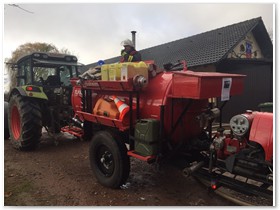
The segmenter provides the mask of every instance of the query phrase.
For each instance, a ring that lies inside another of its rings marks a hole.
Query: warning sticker
[[[230,91],[232,82],[232,78],[223,78],[222,83],[221,101],[225,101],[229,100],[230,96]]]

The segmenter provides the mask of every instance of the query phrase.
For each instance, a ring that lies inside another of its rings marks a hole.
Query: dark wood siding
[[[227,61],[217,66],[217,71],[219,72],[239,74],[243,74],[246,75],[245,81],[244,90],[243,94],[238,96],[232,96],[231,100],[227,104],[224,109],[223,118],[223,122],[228,122],[233,115],[242,113],[247,110],[259,110],[258,105],[265,102],[273,102],[273,73],[272,62],[248,61]]]

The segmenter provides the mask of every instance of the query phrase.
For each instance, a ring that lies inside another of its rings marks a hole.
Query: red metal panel
[[[188,71],[184,72],[178,72],[173,74],[173,80],[172,97],[183,98],[201,99],[205,99],[213,97],[221,97],[222,89],[222,84],[223,78],[231,78],[232,82],[230,91],[230,95],[234,95],[241,94],[243,90],[244,84],[244,75],[232,74],[219,73],[215,72],[210,73],[206,72],[197,72]]]
[[[134,157],[143,161],[145,161],[149,163],[154,161],[155,160],[155,156],[154,155],[150,156],[142,156],[138,154],[136,154],[134,150],[131,150],[127,152],[127,155],[133,157]]]
[[[81,115],[82,115],[83,118],[88,121],[96,123],[100,123],[100,124],[112,127],[115,127],[122,131],[129,129],[129,126],[125,124],[123,124],[123,122],[119,120],[101,116],[92,114],[90,113],[79,111],[76,112]]]
[[[136,89],[133,85],[133,83],[132,79],[127,80],[129,81],[110,81],[92,80],[85,80],[82,82],[82,86],[87,89],[99,90],[103,90],[110,91],[108,90],[117,91],[133,91]]]
[[[188,99],[183,99],[185,100],[170,98],[172,90],[172,76],[175,72],[164,72],[151,79],[145,91],[140,92],[140,114],[142,119],[149,118],[156,119],[160,120],[160,106],[165,104],[164,123],[164,130],[166,135],[171,135],[172,127],[178,119],[180,115],[189,101]],[[197,136],[201,131],[200,125],[196,118],[202,112],[206,110],[208,103],[207,99],[201,100],[195,100],[189,108],[183,117],[180,123],[171,137],[170,137],[174,143],[185,141],[187,141],[193,137]],[[172,102],[174,107],[172,113]]]
[[[273,115],[272,113],[262,112],[257,112],[254,118],[251,128],[250,135],[249,139],[258,143],[262,146],[265,152],[265,158],[267,161],[271,161],[273,156]]]
[[[73,87],[71,101],[73,109],[75,113],[82,110],[82,99],[81,86],[75,85]]]

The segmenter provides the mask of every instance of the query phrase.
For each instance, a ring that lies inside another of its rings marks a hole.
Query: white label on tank
[[[128,70],[126,69],[128,69],[126,64],[123,64],[121,68],[121,81],[127,81],[128,77]]]
[[[223,78],[222,83],[221,101],[225,101],[229,100],[230,96],[230,91],[232,82],[232,78]]]

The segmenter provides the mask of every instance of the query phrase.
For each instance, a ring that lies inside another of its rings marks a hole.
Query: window
[[[71,85],[70,84],[71,72],[71,67],[69,66],[63,66],[59,68],[60,78],[62,85],[67,86]]]
[[[25,67],[24,65],[25,71],[26,84],[32,84],[32,75],[30,66],[29,62],[26,62],[26,63]]]
[[[52,75],[56,75],[55,72],[56,74],[55,68],[51,68],[39,67],[35,67],[33,69],[34,77],[34,81],[35,83],[38,82],[42,81],[40,79],[40,77],[44,78],[42,79],[45,80],[49,77],[48,76]]]
[[[74,66],[63,66],[59,68],[60,79],[62,83],[62,85],[69,86],[71,85],[70,80],[71,78],[76,77],[77,77],[76,71],[76,67]]]
[[[25,70],[24,72],[25,66],[24,65],[20,65],[18,71],[18,76],[17,74],[18,82],[18,86],[23,86],[25,83],[24,78],[25,80]]]
[[[18,76],[17,74],[18,81],[18,85],[21,86],[28,84],[31,84],[32,82],[32,78],[30,65],[29,60],[27,60],[19,64],[18,71]]]

